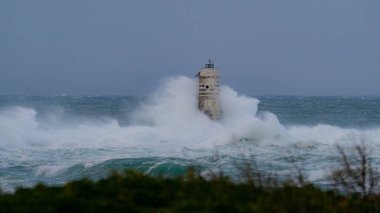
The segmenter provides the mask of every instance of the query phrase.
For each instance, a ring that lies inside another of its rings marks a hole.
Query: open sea
[[[29,187],[40,182],[51,185],[58,185],[83,177],[97,179],[105,177],[113,171],[132,169],[153,175],[182,176],[190,165],[205,175],[222,170],[233,179],[239,177],[238,165],[246,161],[253,161],[261,171],[276,174],[279,178],[291,174],[295,166],[301,168],[308,180],[320,185],[329,184],[328,174],[335,168],[338,155],[336,145],[348,148],[363,143],[369,148],[376,167],[380,167],[380,97],[342,97],[263,96],[255,97],[243,95],[226,86],[221,87],[221,102],[223,110],[223,119],[217,122],[212,121],[197,110],[197,81],[186,77],[174,77],[166,80],[156,91],[144,97],[132,96],[0,96],[0,188],[4,191],[14,191],[18,186]]]

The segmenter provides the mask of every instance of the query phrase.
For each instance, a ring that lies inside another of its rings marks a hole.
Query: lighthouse
[[[214,63],[210,60],[205,66],[205,67],[201,69],[197,75],[199,79],[199,85],[198,102],[199,110],[206,114],[209,118],[213,120],[217,120],[221,119],[221,110],[219,96],[219,79],[220,77],[218,71],[214,67]]]

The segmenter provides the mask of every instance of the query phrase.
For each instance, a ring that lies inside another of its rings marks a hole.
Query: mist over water
[[[380,160],[376,157],[380,152],[380,121],[377,116],[380,105],[380,99],[349,99],[342,97],[337,97],[326,100],[322,98],[300,100],[289,97],[262,97],[265,101],[264,106],[272,104],[264,110],[260,109],[260,100],[242,95],[227,86],[221,86],[221,103],[224,117],[218,122],[212,121],[197,109],[197,81],[186,77],[175,77],[164,80],[158,89],[146,98],[128,97],[0,97],[0,187],[4,190],[13,190],[18,186],[30,186],[41,181],[50,184],[60,184],[84,176],[99,178],[106,176],[113,170],[120,171],[129,168],[152,174],[178,175],[183,173],[187,166],[196,166],[204,173],[221,168],[229,175],[236,176],[235,163],[244,158],[254,159],[261,169],[281,174],[289,170],[294,163],[301,165],[312,182],[323,183],[335,160],[336,153],[335,145],[351,146],[362,142],[369,146],[373,152],[376,162],[380,164]],[[272,107],[285,122],[281,123],[276,114],[268,111]],[[285,98],[286,104],[278,105],[280,100]],[[342,105],[339,101],[352,103]],[[354,114],[359,111],[363,114]]]

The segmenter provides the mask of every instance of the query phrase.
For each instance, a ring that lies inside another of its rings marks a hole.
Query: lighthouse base
[[[221,118],[221,110],[219,102],[216,98],[205,97],[200,96],[202,97],[198,97],[199,107],[200,111],[201,111],[207,115],[210,119],[215,120],[220,120]]]

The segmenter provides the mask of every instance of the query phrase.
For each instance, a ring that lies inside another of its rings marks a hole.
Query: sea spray
[[[197,84],[196,80],[181,76],[165,79],[157,90],[143,100],[133,97],[36,97],[22,98],[31,101],[18,104],[1,102],[0,115],[0,183],[3,190],[13,190],[17,185],[29,186],[41,181],[51,184],[59,184],[77,178],[88,176],[95,178],[103,177],[113,170],[136,169],[150,173],[158,173],[177,174],[188,166],[199,166],[203,172],[213,171],[217,168],[222,168],[230,175],[235,175],[234,163],[247,157],[256,161],[262,169],[281,173],[288,170],[295,163],[301,163],[310,180],[320,183],[324,181],[330,166],[334,164],[335,144],[346,146],[365,142],[375,154],[380,153],[380,128],[375,126],[370,128],[340,127],[335,125],[327,124],[308,125],[302,124],[282,125],[276,115],[267,111],[260,110],[259,100],[248,96],[241,95],[227,86],[222,86],[220,92],[223,117],[220,121],[213,121],[197,109]],[[121,106],[115,110],[118,114],[112,114],[113,106]],[[124,105],[126,114],[122,113]],[[302,111],[302,105],[297,109]],[[375,162],[380,163],[376,157]]]

